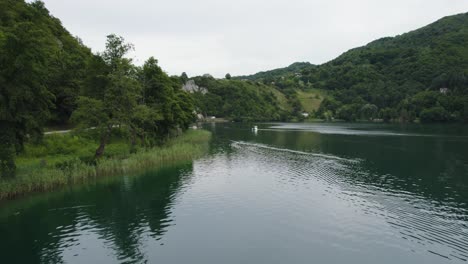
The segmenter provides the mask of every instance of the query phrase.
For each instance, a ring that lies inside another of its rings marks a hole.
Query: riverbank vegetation
[[[42,1],[6,0],[0,2],[0,179],[16,176],[16,157],[22,155],[26,144],[42,141],[45,126],[75,127],[79,130],[93,129],[96,142],[93,158],[95,162],[106,156],[113,129],[117,127],[122,131],[121,139],[129,144],[131,154],[139,148],[157,146],[186,130],[195,119],[196,114],[236,121],[300,121],[306,119],[342,120],[349,121],[364,120],[442,122],[468,122],[468,13],[447,17],[423,28],[392,38],[383,38],[360,48],[353,49],[326,64],[294,63],[288,67],[246,76],[234,77],[227,73],[224,79],[216,79],[208,74],[190,78],[184,73],[179,76],[168,76],[158,65],[157,59],[151,57],[141,66],[136,66],[127,54],[135,48],[118,35],[107,35],[106,49],[101,53],[94,53],[64,28],[59,20],[51,15]]]
[[[134,154],[130,146],[122,136],[122,131],[114,128],[110,137],[111,142],[108,146],[105,155],[99,160],[94,159],[95,145],[100,142],[94,139],[96,131],[90,131],[78,134],[74,133],[61,135],[48,135],[39,143],[26,143],[24,152],[17,157],[17,176],[13,178],[0,180],[0,200],[11,199],[29,193],[47,191],[70,185],[81,183],[101,177],[134,173],[157,168],[163,165],[175,164],[181,162],[186,162],[198,157],[207,151],[209,141],[211,136],[210,132],[203,130],[190,130],[179,136],[171,139],[160,146],[149,148],[139,147]]]
[[[113,129],[117,127],[121,131],[120,139],[130,145],[129,153],[136,153],[139,147],[150,148],[161,144],[185,131],[195,119],[193,101],[189,94],[182,90],[182,82],[178,77],[170,78],[158,65],[158,61],[151,56],[142,66],[136,66],[126,54],[134,48],[121,37],[112,34],[107,37],[105,52],[94,54],[78,39],[74,37],[64,28],[59,20],[50,15],[43,2],[37,1],[29,3],[13,0],[0,1],[0,175],[0,179],[15,177],[17,172],[16,157],[24,154],[26,144],[55,140],[60,144],[61,138],[42,139],[45,125],[56,125],[61,126],[73,123],[80,131],[93,130],[93,140],[97,141],[92,159],[93,163],[100,163],[99,159],[105,157],[108,151],[113,152],[112,148],[107,149]],[[81,142],[79,152],[88,153],[92,147],[85,142]],[[58,156],[67,156],[66,149]]]

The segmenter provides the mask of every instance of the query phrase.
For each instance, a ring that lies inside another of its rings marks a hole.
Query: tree
[[[57,47],[56,43],[49,39],[43,30],[39,29],[31,22],[22,22],[0,32],[0,150],[0,177],[11,177],[15,175],[15,156],[22,148],[24,140],[27,134],[34,135],[41,135],[43,122],[50,116],[49,108],[52,104],[53,96],[46,87],[50,59],[56,51]]]
[[[181,81],[185,84],[189,79],[188,74],[187,76],[186,72],[182,72],[181,76],[180,77]]]
[[[174,115],[177,113],[174,109],[175,99],[173,84],[172,80],[162,70],[158,65],[158,61],[154,57],[150,57],[143,66],[141,74],[141,79],[143,87],[144,98],[146,105],[161,115],[163,117],[155,121],[156,128],[153,134],[154,137],[159,137],[159,141],[163,141],[165,137],[169,135],[170,131],[175,127]]]
[[[106,79],[103,92],[89,96],[90,97],[83,96],[79,98],[77,110],[72,114],[72,120],[84,128],[95,128],[100,134],[99,145],[95,153],[95,158],[100,158],[104,153],[105,147],[109,140],[113,127],[119,126],[123,129],[130,129],[133,113],[141,93],[141,89],[139,83],[136,78],[136,70],[129,59],[123,57],[132,47],[132,45],[125,43],[124,39],[115,35],[110,35],[107,37],[106,50],[101,56],[106,65],[110,70],[108,74],[102,78]]]
[[[231,79],[231,76],[228,72],[225,76],[226,79],[229,80]]]
[[[110,67],[112,71],[115,71],[125,63],[130,64],[131,59],[126,61],[124,57],[128,52],[134,48],[133,44],[126,43],[123,37],[115,35],[116,34],[112,34],[107,36],[106,49],[101,56],[106,64]]]
[[[365,119],[366,120],[373,120],[376,116],[378,112],[378,108],[376,105],[370,104],[365,104],[360,110],[361,114],[361,118]]]
[[[355,121],[357,120],[359,111],[361,107],[357,104],[351,104],[347,105],[344,105],[337,110],[337,117],[346,121]]]
[[[467,98],[463,106],[462,119],[463,122],[468,123],[468,98]]]
[[[437,107],[432,107],[427,109],[423,109],[420,114],[420,118],[422,122],[444,122],[448,121],[450,117],[448,112],[442,107],[440,106],[435,106]]]
[[[390,108],[385,108],[380,110],[380,116],[383,120],[385,122],[389,122],[395,118],[397,117],[397,115],[394,109]]]
[[[131,117],[131,147],[132,145],[131,152],[135,151],[136,144],[138,139],[140,140],[142,146],[146,147],[155,145],[157,142],[155,139],[154,135],[158,133],[158,128],[157,124],[163,120],[163,117],[160,112],[155,109],[143,104],[139,104],[141,105],[137,105]]]

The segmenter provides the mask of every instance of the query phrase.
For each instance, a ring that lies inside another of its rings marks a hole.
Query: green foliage
[[[0,121],[0,178],[6,178],[13,177],[15,174],[16,166],[14,160],[16,154],[15,143],[15,132],[12,128],[13,126],[11,123]]]
[[[137,101],[141,94],[140,84],[136,78],[136,70],[129,59],[123,57],[132,47],[132,45],[125,43],[123,38],[115,35],[107,36],[106,51],[101,56],[102,60],[107,71],[107,75],[103,75],[99,78],[105,79],[104,85],[100,88],[104,90],[100,93],[90,94],[94,97],[80,97],[77,110],[73,113],[72,120],[82,126],[87,127],[92,127],[100,132],[100,143],[96,153],[96,158],[101,157],[104,153],[105,147],[109,138],[112,128],[117,126],[125,128],[131,128],[131,122],[134,109],[137,105]]]
[[[95,144],[94,140],[88,138],[84,136],[81,136],[69,134],[62,135],[58,134],[56,135],[49,135],[44,137],[44,140],[39,143],[26,144],[24,152],[19,156],[22,158],[44,158],[48,156],[52,156],[69,155],[76,154],[83,150],[89,150],[89,146]]]
[[[464,110],[462,104],[456,101],[468,99],[468,45],[468,33],[466,29],[468,25],[468,14],[462,14],[442,19],[424,28],[393,38],[386,38],[372,42],[364,47],[349,51],[331,62],[307,71],[304,75],[312,81],[314,85],[331,91],[331,95],[343,104],[351,104],[357,100],[376,105],[380,109],[387,109],[380,115],[385,120],[396,119],[410,121],[416,117],[423,119],[427,122],[434,121],[461,120],[461,114]],[[433,110],[439,104],[444,105],[446,112]],[[321,112],[331,109],[323,105]],[[436,117],[435,112],[441,114]]]
[[[206,116],[214,116],[227,118],[236,121],[262,121],[283,120],[287,118],[288,114],[280,105],[278,98],[271,92],[271,87],[262,84],[230,79],[217,80],[211,77],[195,77],[193,79],[198,86],[206,88],[207,93],[198,92],[192,93],[197,109]]]
[[[0,2],[0,126],[5,128],[0,130],[2,153],[0,157],[0,175],[14,175],[15,167],[15,155],[23,150],[24,143],[27,139],[40,140],[44,123],[64,125],[70,119],[82,129],[93,129],[100,143],[95,153],[96,158],[103,156],[105,147],[111,139],[112,128],[118,127],[136,150],[137,136],[141,135],[143,146],[146,142],[145,137],[159,138],[157,143],[161,143],[171,135],[186,129],[193,120],[193,101],[181,88],[180,79],[170,79],[157,65],[157,61],[152,57],[142,69],[133,65],[131,60],[124,56],[134,47],[121,37],[112,34],[107,37],[106,50],[101,54],[94,54],[77,39],[72,36],[64,29],[59,20],[50,15],[43,2],[39,1],[28,3],[21,1],[6,0]]]
[[[181,84],[179,78],[171,78],[159,67],[155,58],[149,58],[141,69],[133,66],[131,60],[124,57],[133,46],[126,43],[123,38],[115,35],[109,35],[107,41],[105,52],[95,59],[93,66],[93,71],[96,75],[90,79],[90,83],[97,83],[101,89],[100,93],[91,92],[79,98],[78,107],[73,114],[73,121],[85,128],[91,127],[100,132],[100,142],[95,154],[97,158],[101,157],[109,140],[110,133],[113,127],[119,127],[124,133],[130,142],[132,147],[131,152],[135,152],[138,143],[147,147],[162,143],[170,136],[188,128],[189,124],[194,120],[193,109],[193,103],[188,94],[181,89]]]
[[[359,117],[359,111],[361,108],[362,107],[358,104],[349,104],[341,106],[336,112],[336,115],[338,119],[341,119],[347,121],[356,121]]]
[[[93,132],[92,142],[99,145],[95,152],[96,157],[106,156],[104,149],[112,140],[113,129],[117,128],[131,147],[128,152],[114,145],[107,150],[110,154],[121,151],[126,155],[137,151],[139,146],[148,147],[161,144],[189,127],[196,112],[238,121],[268,121],[301,120],[303,111],[307,110],[315,116],[330,120],[337,118],[349,121],[382,119],[388,121],[412,122],[419,119],[423,122],[468,121],[468,13],[444,18],[421,29],[392,38],[383,38],[360,48],[350,50],[334,60],[318,66],[307,63],[295,63],[285,68],[232,78],[228,73],[223,80],[215,79],[209,74],[191,79],[202,89],[189,94],[180,87],[190,79],[185,72],[179,77],[170,77],[159,67],[156,58],[150,57],[141,68],[124,56],[134,47],[118,35],[107,36],[106,49],[102,54],[94,54],[63,27],[58,19],[51,16],[42,1],[27,3],[23,0],[1,0],[0,5],[0,148],[0,173],[2,177],[15,175],[15,157],[23,150],[25,141],[40,141],[45,123],[64,125],[71,119],[81,129]],[[79,160],[91,160],[89,154],[72,157]],[[68,166],[70,160],[64,160],[60,166]]]
[[[189,77],[188,76],[185,72],[183,72],[180,77],[180,81],[181,79],[182,83],[186,83],[184,82],[188,81]]]
[[[194,109],[193,103],[189,95],[181,89],[182,84],[178,78],[171,78],[158,66],[158,62],[155,58],[151,57],[145,63],[140,73],[140,79],[142,84],[145,104],[149,107],[148,113],[153,113],[150,115],[158,115],[158,117],[150,128],[145,120],[143,119],[137,122],[134,128],[141,129],[146,126],[152,132],[150,142],[162,142],[168,136],[175,131],[184,130],[188,128],[190,124],[194,121],[194,117],[193,113]],[[138,123],[146,123],[143,127],[138,127]],[[140,137],[147,139],[146,135],[140,134]]]
[[[426,109],[422,110],[420,114],[420,118],[422,122],[444,122],[448,121],[450,117],[448,112],[444,108],[440,106],[435,106],[437,107],[433,107]]]
[[[0,58],[2,79],[7,83],[0,85],[9,90],[8,86],[15,87],[18,93],[28,94],[28,89],[33,92],[28,98],[23,97],[16,101],[16,105],[23,105],[32,108],[42,103],[41,109],[47,108],[47,110],[34,109],[36,118],[34,126],[40,127],[44,121],[59,123],[67,122],[75,106],[75,100],[82,86],[82,81],[86,73],[87,60],[92,56],[90,50],[68,32],[61,24],[59,20],[51,16],[41,1],[36,1],[28,4],[23,1],[3,0],[0,4]],[[23,113],[32,111],[25,109],[17,109]],[[25,102],[25,100],[33,100],[34,102]],[[5,96],[5,90],[0,93]],[[9,94],[11,96],[21,96]]]
[[[326,95],[322,90],[314,89],[309,89],[305,90],[297,90],[297,97],[299,101],[301,106],[306,112],[310,113],[314,112],[318,110]]]
[[[72,117],[72,121],[77,124],[84,129],[92,127],[101,127],[109,122],[109,117],[105,110],[105,106],[103,101],[96,99],[82,96],[84,97],[79,97],[78,102],[77,102],[80,107],[75,110]]]
[[[140,141],[143,146],[151,146],[155,145],[160,142],[156,135],[160,133],[158,124],[164,120],[162,113],[156,109],[145,105],[139,105],[135,108],[131,118],[131,125],[133,133],[140,138]]]
[[[83,153],[92,156],[95,143],[86,133],[78,135],[61,135],[45,136],[44,142],[37,144],[26,144],[26,151],[18,158],[18,174],[16,178],[0,181],[0,200],[9,199],[32,192],[46,191],[65,186],[93,180],[97,177],[135,173],[155,168],[159,166],[181,162],[186,162],[206,152],[211,135],[208,131],[201,130],[195,131],[191,130],[178,137],[170,140],[160,147],[142,150],[135,154],[130,154],[128,144],[118,143],[122,138],[116,137],[117,143],[110,144],[108,148],[108,155],[95,164],[86,162],[85,158],[76,158]]]
[[[298,73],[302,72],[302,70],[310,67],[314,67],[315,66],[307,62],[296,62],[287,67],[283,68],[276,69],[268,71],[260,72],[252,75],[244,76],[239,76],[235,78],[238,79],[242,79],[254,81],[261,81],[266,84],[277,81],[282,77],[286,77],[292,75],[290,74]]]
[[[465,120],[467,108],[463,106],[468,99],[468,13],[443,18],[423,28],[392,38],[382,38],[362,47],[350,50],[332,61],[318,66],[299,63],[286,68],[245,76],[239,78],[273,84],[285,94],[289,95],[292,103],[295,89],[306,90],[312,88],[327,91],[327,96],[316,113],[323,118],[331,113],[335,117],[349,120],[381,118],[387,120],[412,121],[420,116],[423,110],[443,105],[451,121],[460,121]],[[358,110],[366,105],[373,105],[377,107],[377,117],[373,108],[372,113],[351,113],[351,109]]]
[[[389,122],[397,118],[397,113],[394,109],[390,108],[384,108],[382,109],[381,109],[379,114],[381,118],[382,118],[384,122]]]
[[[126,43],[123,37],[115,35],[116,34],[112,34],[107,36],[106,49],[101,56],[103,60],[111,69],[111,71],[115,71],[122,70],[122,68],[126,63],[129,64],[129,60],[125,60],[124,57],[128,52],[134,48],[132,44]]]
[[[365,105],[361,107],[360,111],[361,119],[370,120],[372,120],[377,117],[378,109],[378,108],[376,105],[372,104],[365,104]]]
[[[0,156],[1,174],[14,175],[13,153],[11,145],[15,146],[16,152],[21,150],[24,141],[27,134],[34,136],[41,133],[43,124],[50,116],[49,108],[53,107],[54,95],[47,87],[51,81],[49,70],[54,67],[55,56],[60,50],[60,45],[53,36],[50,27],[42,22],[43,17],[49,14],[43,10],[40,2],[29,4],[19,1],[8,0],[0,2],[0,49],[0,122],[4,128],[0,132],[0,137],[5,140],[1,146],[8,150]]]

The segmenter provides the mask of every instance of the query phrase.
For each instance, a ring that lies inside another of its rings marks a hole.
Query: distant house
[[[303,112],[302,115],[303,117],[308,118],[309,117],[309,113]]]
[[[445,94],[447,94],[449,90],[448,88],[442,87],[444,88],[440,88],[440,93]]]

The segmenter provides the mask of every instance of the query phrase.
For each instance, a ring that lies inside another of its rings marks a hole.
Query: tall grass
[[[136,154],[129,154],[128,146],[121,142],[110,144],[106,151],[111,153],[93,165],[86,161],[93,152],[96,145],[92,140],[71,135],[60,135],[48,136],[41,145],[30,145],[26,146],[25,154],[18,158],[18,175],[13,179],[0,179],[0,200],[11,199],[28,193],[49,191],[60,187],[80,183],[98,177],[143,171],[161,166],[190,160],[201,155],[206,152],[211,133],[203,130],[190,130],[180,136],[170,140],[160,147],[149,149],[140,149]]]

